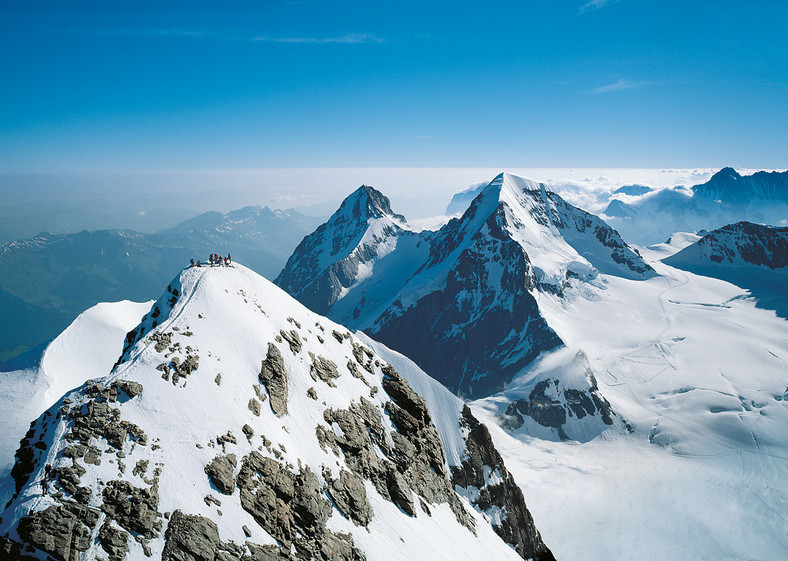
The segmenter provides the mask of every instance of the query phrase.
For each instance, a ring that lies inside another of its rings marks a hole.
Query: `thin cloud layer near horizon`
[[[788,4],[785,0],[719,1],[572,0],[503,2],[378,3],[269,0],[262,2],[231,2],[221,6],[205,2],[62,2],[6,3],[0,10],[0,73],[0,172],[234,168],[398,167],[630,167],[647,168],[714,167],[781,168],[788,153]]]

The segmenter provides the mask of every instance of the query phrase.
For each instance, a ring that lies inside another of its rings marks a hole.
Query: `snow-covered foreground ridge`
[[[17,453],[14,470],[15,496],[2,513],[0,553],[10,557],[77,559],[405,559],[553,559],[534,526],[520,492],[493,446],[487,431],[456,398],[402,356],[351,335],[344,328],[309,311],[261,277],[238,265],[232,268],[195,268],[184,270],[127,338],[123,354],[112,372],[65,395],[33,424]]]
[[[58,400],[66,392],[83,384],[87,379],[100,377],[109,372],[122,350],[124,335],[140,322],[143,315],[150,309],[152,302],[140,303],[123,301],[112,303],[100,303],[83,312],[59,335],[41,348],[34,349],[0,366],[0,456],[0,506],[6,504],[14,485],[5,485],[14,461],[14,454],[30,423]]]

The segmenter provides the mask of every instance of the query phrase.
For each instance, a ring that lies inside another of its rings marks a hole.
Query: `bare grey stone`
[[[162,555],[162,561],[214,561],[220,544],[218,530],[216,524],[210,520],[201,516],[192,516],[183,514],[180,510],[175,510],[171,516],[165,534],[166,543]]]
[[[479,495],[473,505],[483,511],[496,507],[507,515],[492,527],[504,541],[509,544],[525,559],[533,559],[537,561],[554,561],[554,557],[543,541],[526,506],[522,491],[506,468],[500,455],[495,448],[486,426],[474,418],[469,408],[465,406],[462,413],[462,423],[469,431],[466,443],[468,454],[460,466],[452,466],[452,482],[456,487],[477,489]],[[501,480],[499,484],[487,486],[485,482],[485,470],[496,472]]]
[[[149,539],[158,536],[161,529],[161,514],[157,511],[158,505],[158,493],[155,485],[149,489],[142,489],[134,487],[127,481],[119,480],[114,480],[109,482],[103,491],[103,503],[101,507],[103,511],[125,529]]]
[[[102,548],[109,556],[109,561],[121,561],[125,558],[128,548],[129,533],[112,527],[109,520],[105,520],[98,534],[98,538]]]
[[[320,379],[331,387],[336,387],[336,384],[332,381],[340,376],[335,363],[319,355],[315,355],[309,352],[312,362],[310,369],[310,374],[314,380]]]
[[[269,395],[269,401],[272,410],[278,418],[287,413],[287,401],[288,395],[287,374],[282,355],[278,348],[273,343],[269,343],[266,359],[262,361],[261,371],[259,375],[259,381],[265,385]]]
[[[224,495],[232,495],[235,485],[235,478],[233,474],[233,464],[228,456],[220,455],[214,458],[211,463],[205,466],[205,471],[213,485]]]

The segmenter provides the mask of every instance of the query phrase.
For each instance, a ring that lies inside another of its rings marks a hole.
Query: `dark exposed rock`
[[[115,384],[118,389],[123,391],[131,400],[142,392],[143,388],[142,384],[134,381],[124,380],[118,380]]]
[[[519,428],[524,423],[521,414],[530,417],[543,426],[557,429],[559,437],[564,441],[568,438],[563,429],[568,417],[575,417],[580,420],[587,416],[599,415],[604,424],[612,426],[614,413],[609,403],[599,392],[596,380],[592,373],[588,370],[587,375],[589,386],[587,390],[572,388],[560,390],[560,381],[556,379],[540,380],[530,393],[528,399],[520,399],[510,403],[500,421],[501,425],[505,428],[514,429]],[[556,392],[563,395],[563,401],[547,394],[551,385],[555,386]]]
[[[155,332],[150,335],[151,342],[152,340],[155,344],[155,348],[156,352],[161,353],[171,345],[172,341],[172,333],[167,333]],[[156,317],[152,313],[150,317]]]
[[[216,524],[210,520],[201,516],[193,516],[184,514],[179,510],[175,510],[171,516],[165,534],[166,543],[162,555],[162,561],[215,561],[220,541]]]
[[[261,371],[259,375],[260,382],[265,385],[270,398],[269,402],[272,410],[278,418],[287,413],[287,402],[288,394],[287,373],[282,355],[278,348],[273,343],[269,343],[266,359],[262,361]]]
[[[297,331],[293,330],[288,331],[280,330],[280,334],[283,339],[287,341],[290,348],[293,354],[297,354],[301,351],[302,343]]]
[[[260,526],[286,548],[295,545],[299,558],[331,559],[322,555],[322,550],[334,541],[333,534],[326,529],[325,524],[333,508],[322,492],[316,475],[307,467],[294,474],[273,459],[264,457],[254,451],[243,459],[237,482],[240,492],[242,507],[253,516]]]
[[[314,400],[317,400],[318,398],[317,394],[314,387],[310,387],[306,392],[308,397]]]
[[[473,501],[474,505],[484,512],[496,506],[506,515],[501,518],[500,524],[493,524],[493,528],[504,541],[509,544],[525,559],[534,559],[540,561],[553,561],[554,557],[543,541],[526,506],[522,492],[506,468],[500,455],[495,448],[486,426],[474,418],[469,408],[465,406],[462,413],[462,423],[469,432],[466,440],[467,456],[459,466],[452,466],[452,481],[455,486],[464,489],[475,488],[478,492],[478,498]],[[485,476],[485,469],[498,474],[499,483],[488,485]]]
[[[33,512],[19,522],[18,532],[22,540],[36,548],[46,552],[61,561],[78,561],[80,552],[88,550],[90,543],[90,534],[98,519],[98,513],[93,509],[79,505],[48,506],[44,511]]]
[[[224,495],[232,495],[235,485],[235,479],[233,473],[234,462],[232,462],[228,456],[220,455],[214,458],[211,463],[205,466],[205,471],[213,485]]]
[[[15,463],[11,471],[11,475],[15,482],[15,498],[22,488],[28,481],[30,476],[37,465],[42,451],[35,449],[30,442],[36,437],[35,420],[20,443],[20,447],[15,451]]]
[[[355,523],[357,525],[365,526],[371,521],[373,513],[371,506],[368,501],[364,484],[362,479],[347,470],[341,470],[339,479],[331,481],[328,490],[331,497],[340,512]]]
[[[393,369],[386,368],[386,376],[390,378],[389,386],[397,401],[386,402],[386,410],[399,432],[392,434],[392,444],[387,439],[379,409],[363,398],[345,410],[326,409],[323,419],[330,424],[336,424],[340,431],[329,431],[319,426],[316,431],[318,440],[324,448],[340,449],[343,453],[346,464],[354,475],[371,481],[381,496],[397,505],[411,516],[417,515],[413,492],[434,504],[448,503],[460,523],[473,529],[473,522],[449,484],[446,472],[443,448],[437,432],[430,423],[424,402]],[[379,458],[378,449],[385,457]],[[398,403],[410,410],[412,414]]]
[[[4,559],[16,561],[37,561],[37,558],[23,553],[25,546],[21,543],[6,537],[0,536],[0,559]]]
[[[98,536],[99,542],[104,550],[109,556],[109,561],[121,561],[125,558],[128,548],[129,533],[112,527],[108,520],[106,519],[99,532]]]
[[[247,546],[251,554],[248,561],[289,561],[290,559],[289,552],[278,546],[274,545],[270,545],[260,546],[247,541]],[[244,561],[247,561],[245,557]]]
[[[310,369],[310,374],[314,381],[315,380],[320,379],[331,387],[336,387],[336,384],[332,381],[340,376],[335,363],[330,360],[318,355],[317,356],[310,352],[309,354],[312,361]]]
[[[252,427],[248,424],[244,424],[242,428],[242,431],[248,440],[251,441],[252,436],[254,435],[254,431]]]
[[[260,416],[261,411],[260,404],[257,399],[251,397],[248,403],[248,409],[256,416]]]
[[[129,482],[121,480],[109,481],[103,492],[103,502],[101,509],[127,531],[139,534],[149,539],[157,536],[161,529],[161,515],[158,511],[158,493],[155,485],[149,489],[134,488]]]

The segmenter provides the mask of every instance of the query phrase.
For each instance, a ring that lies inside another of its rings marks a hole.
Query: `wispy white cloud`
[[[642,84],[630,82],[630,81],[625,79],[621,79],[617,81],[617,82],[599,87],[591,91],[592,94],[600,94],[607,93],[640,87]]]
[[[583,14],[588,12],[597,10],[614,3],[620,0],[589,0],[580,6],[578,14]]]
[[[385,40],[376,36],[368,34],[344,34],[344,35],[333,37],[280,37],[260,36],[253,39],[254,41],[259,42],[284,43],[309,44],[353,44],[376,43],[383,43]]]
[[[76,29],[70,30],[74,33],[89,33],[97,35],[116,36],[163,37],[172,37],[234,41],[242,41],[277,43],[308,44],[360,44],[385,43],[385,39],[370,34],[352,33],[329,37],[271,36],[259,36],[251,37],[238,34],[220,33],[209,31],[181,29],[161,29],[127,28],[125,29],[108,29],[94,30]]]

